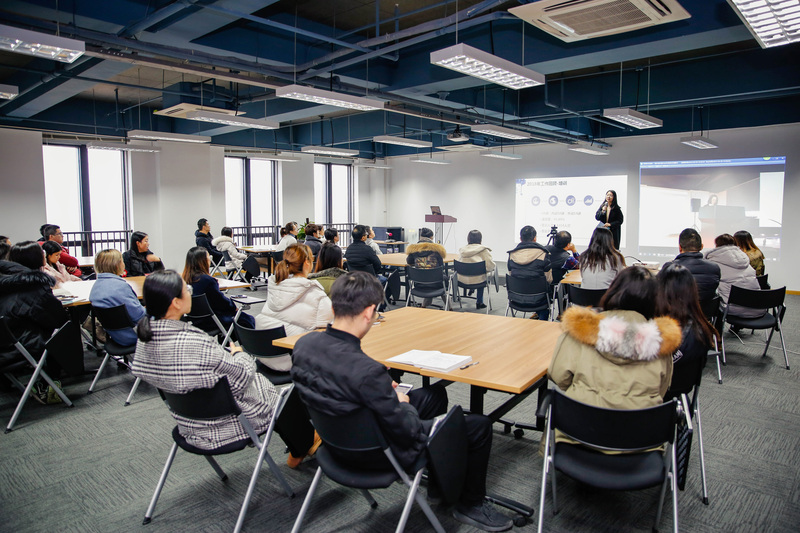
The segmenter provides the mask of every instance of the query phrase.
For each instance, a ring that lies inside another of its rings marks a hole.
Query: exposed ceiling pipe
[[[135,35],[160,22],[194,5],[199,0],[183,0],[181,1],[172,3],[162,8],[147,16],[140,21],[124,28],[116,34],[120,37],[129,37]]]
[[[23,99],[24,96],[52,81],[58,79],[61,75],[66,74],[89,61],[94,61],[94,59],[86,57],[81,57],[73,63],[62,67],[64,69],[59,72],[53,73],[45,73],[41,79],[22,91],[13,99],[0,102],[0,108],[3,108],[13,103],[19,104]],[[15,105],[10,107],[14,109],[19,106]],[[5,66],[4,66],[4,68],[10,68]]]
[[[549,84],[545,82],[544,87],[545,91],[544,104],[549,107],[561,110],[572,115],[585,118],[599,122],[603,124],[616,127],[627,131],[628,127],[623,125],[606,119],[600,116],[598,116],[599,114],[574,111],[563,106],[564,98],[564,84],[562,78],[561,83],[561,104],[559,105],[554,104],[549,101]]]
[[[447,0],[433,4],[427,5],[423,7],[400,14],[396,11],[393,17],[380,21],[380,25],[392,22],[399,23],[399,21],[405,18],[453,3],[458,0]],[[351,35],[357,34],[374,26],[372,23],[352,30],[350,30],[339,36],[341,38],[347,37]]]

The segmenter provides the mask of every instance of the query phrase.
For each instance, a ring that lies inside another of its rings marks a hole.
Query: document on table
[[[436,351],[412,350],[393,357],[387,361],[415,366],[420,368],[443,372],[449,372],[469,363],[473,360],[471,356],[463,356],[451,354],[447,354]]]

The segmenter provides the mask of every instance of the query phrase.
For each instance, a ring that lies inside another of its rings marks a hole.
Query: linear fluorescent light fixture
[[[417,158],[412,158],[410,161],[413,163],[431,164],[438,165],[448,165],[452,163],[450,160],[419,157]]]
[[[381,135],[373,137],[373,142],[418,148],[429,148],[433,146],[432,142],[410,138],[401,137],[385,135]]]
[[[663,121],[657,118],[629,108],[614,108],[610,109],[604,109],[602,115],[607,118],[617,121],[637,129],[645,129],[659,127],[663,127]]]
[[[234,116],[222,113],[217,113],[210,111],[191,111],[186,114],[187,119],[205,122],[221,124],[231,126],[238,126],[248,128],[267,130],[280,129],[280,123],[264,119],[256,119],[239,116]]]
[[[719,147],[719,145],[712,141],[708,137],[700,136],[691,136],[687,137],[682,137],[680,141],[681,143],[694,148],[701,149],[714,149]]]
[[[85,53],[85,42],[76,40],[22,29],[4,25],[0,25],[0,50],[4,50],[69,63],[73,62]]]
[[[358,168],[373,169],[379,169],[388,170],[393,167],[386,163],[379,163],[376,161],[368,161],[364,162],[357,163],[354,165]]]
[[[518,160],[523,159],[521,155],[511,153],[492,150],[488,150],[480,152],[480,156],[500,159],[511,160]]]
[[[19,94],[19,90],[17,86],[10,85],[0,84],[0,99],[12,99]]]
[[[107,150],[116,150],[130,152],[143,152],[156,153],[161,151],[161,147],[139,144],[129,144],[109,142],[92,142],[86,145],[88,149]]]
[[[727,0],[745,24],[762,48],[778,46],[800,41],[800,3],[796,0]]]
[[[195,143],[210,143],[212,139],[208,136],[182,134],[142,130],[130,130],[127,134],[127,139],[136,139],[154,141],[158,140]]]
[[[527,133],[522,131],[489,124],[482,124],[470,126],[473,132],[486,134],[492,136],[505,138],[513,140],[520,140],[529,139],[533,136]]]
[[[385,105],[383,101],[313,88],[294,84],[276,89],[276,96],[286,98],[310,102],[323,105],[329,105],[363,111],[367,111],[383,109]]]
[[[346,157],[354,157],[358,156],[360,152],[359,150],[355,150],[339,148],[323,146],[305,146],[301,148],[301,152],[322,155],[326,155]]]
[[[608,148],[600,145],[580,141],[575,144],[568,147],[569,150],[590,155],[601,156],[605,156],[609,154]]]
[[[513,89],[517,90],[545,84],[545,75],[465,44],[461,43],[441,50],[431,52],[429,62],[457,72],[475,77]]]
[[[250,156],[251,159],[260,160],[266,160],[284,162],[291,163],[295,162],[299,162],[302,160],[298,157],[278,153],[274,154],[262,154]]]

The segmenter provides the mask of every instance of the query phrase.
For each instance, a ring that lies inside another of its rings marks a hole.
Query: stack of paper
[[[420,368],[432,370],[440,372],[449,372],[469,363],[473,360],[471,356],[463,356],[451,354],[445,354],[438,351],[432,351],[412,350],[388,359],[388,361],[414,366]]]

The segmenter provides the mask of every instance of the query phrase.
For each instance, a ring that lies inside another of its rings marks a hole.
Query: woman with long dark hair
[[[278,394],[271,382],[256,372],[255,360],[231,342],[229,353],[212,338],[192,325],[179,319],[192,308],[191,289],[175,271],[166,270],[152,273],[144,282],[143,291],[146,304],[146,314],[137,325],[138,344],[132,368],[132,373],[158,388],[171,393],[182,394],[196,389],[213,387],[223,377],[227,378],[233,395],[237,403],[259,434],[268,428]],[[321,441],[316,437],[304,408],[296,394],[292,393],[275,425],[275,429],[289,448],[290,454],[287,464],[294,469],[306,455],[313,455]],[[212,449],[246,439],[248,436],[236,417],[210,420],[187,420],[173,413],[179,431],[190,444],[201,449]]]
[[[670,264],[658,273],[659,290],[656,305],[656,314],[671,317],[677,321],[682,331],[682,339],[680,347],[673,353],[673,374],[670,388],[665,398],[671,398],[690,391],[698,378],[690,370],[695,367],[692,363],[701,358],[705,360],[708,351],[714,344],[716,333],[704,314],[700,306],[697,285],[691,272],[683,266],[676,264]]]
[[[343,257],[342,248],[327,240],[320,249],[317,259],[315,270],[313,273],[309,274],[308,279],[316,281],[321,284],[326,293],[330,298],[330,291],[335,280],[348,273],[343,268]]]
[[[748,257],[750,262],[750,266],[755,270],[757,276],[760,276],[764,274],[765,267],[764,262],[764,255],[754,242],[752,236],[748,231],[740,230],[733,235],[735,243]]]
[[[236,305],[220,291],[218,281],[210,275],[210,257],[205,247],[195,246],[188,251],[182,277],[185,282],[192,287],[194,295],[205,294],[211,309],[225,328],[229,328],[237,311]],[[249,314],[242,312],[239,316],[238,323],[243,326],[251,328],[255,327],[255,319]],[[215,329],[214,319],[209,318],[197,320],[195,326],[207,331]]]
[[[160,258],[153,253],[149,248],[149,235],[140,231],[134,231],[131,236],[129,249],[123,253],[123,258],[126,270],[129,277],[146,275],[164,268]]]
[[[625,259],[613,244],[613,238],[610,230],[606,228],[596,228],[590,241],[588,250],[581,255],[579,261],[582,280],[580,288],[595,289],[601,289],[608,288],[619,272],[625,268]]]
[[[597,211],[595,219],[599,221],[602,226],[607,228],[612,232],[614,247],[619,251],[621,238],[621,226],[624,219],[623,214],[617,200],[617,193],[613,190],[608,190],[605,196],[605,200]]]
[[[54,241],[44,241],[41,246],[44,251],[46,259],[42,271],[54,278],[58,287],[61,283],[69,281],[81,281],[81,278],[68,273],[65,266],[59,262],[62,252],[62,246]]]

